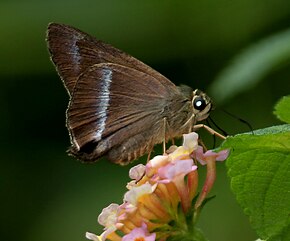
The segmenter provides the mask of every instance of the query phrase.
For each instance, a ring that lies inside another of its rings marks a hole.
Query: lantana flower
[[[223,150],[219,152],[215,152],[211,150],[204,152],[203,147],[199,146],[198,146],[196,150],[193,154],[194,157],[195,155],[196,160],[202,165],[206,165],[207,163],[207,159],[210,159],[210,157],[214,157],[215,161],[224,161],[227,157],[229,154],[229,150]]]
[[[123,205],[112,204],[103,210],[97,221],[104,227],[104,231],[100,236],[87,232],[86,237],[91,240],[98,241],[103,241],[107,240],[114,241],[166,241],[169,237],[175,240],[196,240],[196,237],[202,237],[201,232],[195,227],[195,223],[203,203],[212,187],[216,176],[215,171],[215,162],[225,160],[230,153],[226,150],[217,153],[211,150],[205,152],[203,147],[198,145],[198,135],[194,132],[184,135],[184,141],[182,146],[169,148],[168,154],[156,156],[145,165],[140,164],[130,169],[129,175],[132,180],[127,185],[128,191],[124,194]],[[198,185],[198,181],[197,162],[207,166],[207,177],[199,196],[197,191]]]
[[[147,229],[147,225],[144,223],[142,223],[141,227],[134,228],[130,233],[123,236],[122,241],[155,241],[156,235],[155,233],[150,234]]]

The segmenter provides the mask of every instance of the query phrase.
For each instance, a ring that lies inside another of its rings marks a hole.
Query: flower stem
[[[206,158],[207,168],[207,170],[206,179],[201,192],[195,204],[195,209],[197,213],[199,210],[208,193],[209,193],[212,188],[216,178],[216,161],[214,156],[210,156]]]

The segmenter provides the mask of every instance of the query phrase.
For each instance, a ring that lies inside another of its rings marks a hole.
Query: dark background
[[[153,67],[177,84],[183,83],[199,89],[207,90],[220,71],[228,65],[236,54],[259,40],[288,28],[290,21],[290,0],[244,0],[162,1],[110,0],[106,1],[90,0],[53,0],[49,1],[29,0],[0,0],[0,81],[0,141],[1,153],[0,182],[1,192],[0,239],[7,241],[74,241],[85,240],[85,231],[101,232],[101,228],[97,223],[96,219],[102,208],[113,202],[121,203],[127,180],[128,167],[121,167],[102,161],[92,165],[85,165],[66,155],[69,139],[65,124],[65,111],[69,98],[50,61],[46,47],[45,36],[46,27],[49,22],[58,22],[72,25],[129,53]],[[229,181],[224,164],[218,164],[217,181],[212,193],[218,196],[204,208],[199,224],[210,241],[238,241],[253,240],[257,238],[248,221],[231,192]],[[266,127],[279,123],[272,114],[273,106],[280,97],[289,93],[290,61],[286,62],[272,69],[258,84],[229,100],[217,105],[249,121],[254,129]],[[233,134],[249,131],[244,124],[226,115],[217,109],[212,115],[222,128]],[[201,132],[207,142],[212,143],[207,133]],[[208,94],[213,96],[218,95],[214,90]]]

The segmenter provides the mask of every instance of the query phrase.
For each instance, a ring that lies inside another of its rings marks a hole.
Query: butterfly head
[[[193,91],[192,103],[193,113],[196,121],[200,121],[205,119],[209,116],[210,112],[212,109],[212,103],[210,98],[203,92],[197,89]]]

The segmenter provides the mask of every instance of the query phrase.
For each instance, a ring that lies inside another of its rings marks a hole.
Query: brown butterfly
[[[129,55],[109,45],[104,43],[77,29],[63,24],[51,23],[48,27],[47,36],[48,48],[53,62],[70,96],[70,100],[67,112],[67,125],[72,145],[69,152],[81,160],[87,162],[92,162],[104,157],[113,162],[124,165],[151,151],[155,144],[167,141],[190,131],[195,123],[207,118],[212,107],[210,99],[206,94],[198,90],[193,90],[187,86],[178,87],[165,77],[145,64]]]

